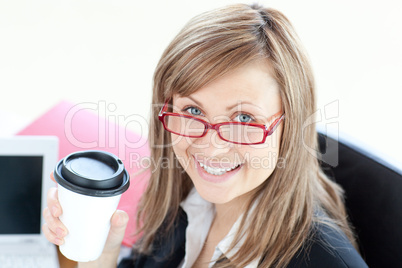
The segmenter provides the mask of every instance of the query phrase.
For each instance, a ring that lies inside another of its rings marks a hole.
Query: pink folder
[[[103,150],[114,154],[120,158],[123,162],[130,175],[130,187],[122,196],[118,208],[127,212],[130,218],[123,242],[125,246],[131,247],[138,238],[133,235],[135,232],[135,226],[137,206],[139,200],[145,188],[147,181],[150,176],[150,170],[146,169],[149,165],[149,157],[150,153],[147,141],[147,137],[142,137],[138,134],[128,129],[124,126],[119,125],[106,119],[112,117],[103,115],[105,110],[104,103],[85,103],[77,105],[66,101],[62,101],[56,105],[17,134],[20,135],[51,135],[59,137],[59,159],[63,158],[72,152],[86,150]],[[127,126],[128,122],[126,119],[125,123]]]

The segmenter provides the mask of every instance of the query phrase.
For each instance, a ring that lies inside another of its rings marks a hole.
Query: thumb
[[[121,243],[122,243],[129,218],[128,214],[124,211],[120,210],[117,210],[113,215],[111,219],[111,226],[108,238],[105,246],[105,250],[109,250],[120,249]]]

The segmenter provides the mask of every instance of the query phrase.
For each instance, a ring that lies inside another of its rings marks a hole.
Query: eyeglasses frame
[[[168,104],[170,100],[169,98],[164,104],[160,111],[158,115],[158,119],[162,122],[164,129],[169,132],[180,136],[192,138],[199,138],[204,137],[207,133],[209,129],[214,129],[217,133],[220,138],[225,141],[236,144],[247,145],[256,145],[265,143],[267,137],[273,134],[273,133],[279,125],[285,118],[285,113],[283,113],[268,127],[263,124],[250,123],[242,122],[225,122],[213,124],[207,122],[201,119],[188,115],[181,114],[177,113],[167,112]],[[222,137],[219,128],[224,125],[243,125],[256,127],[260,128],[264,131],[264,135],[262,141],[257,143],[248,143],[236,142],[228,140]],[[200,136],[195,136],[185,135],[172,131],[166,127],[164,120],[165,116],[174,116],[186,118],[190,119],[195,120],[201,123],[205,126],[204,131]],[[281,113],[279,112],[276,114],[272,116],[275,116]]]

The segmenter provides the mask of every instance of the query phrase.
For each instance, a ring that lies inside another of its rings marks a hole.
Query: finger
[[[42,225],[42,231],[48,241],[56,245],[60,245],[64,244],[64,239],[59,237],[53,232],[50,229],[47,224],[48,223],[46,223]]]
[[[47,205],[51,212],[54,217],[59,217],[62,213],[62,209],[58,200],[58,192],[57,188],[53,187],[49,189],[47,195]]]
[[[127,213],[126,212],[121,210],[117,210],[113,215],[111,219],[111,227],[107,241],[107,245],[108,249],[119,248],[120,248],[122,242],[124,237],[125,232],[129,218]]]
[[[60,220],[59,217],[62,213],[62,209],[58,200],[58,192],[57,188],[53,187],[49,189],[47,196],[47,203],[48,207],[44,209],[43,214],[43,216],[48,226],[59,238],[63,238],[64,236],[68,234],[68,230]]]
[[[59,238],[63,238],[68,234],[68,230],[60,220],[59,218],[53,216],[49,208],[46,207],[43,212],[43,216],[45,220],[46,224],[46,227],[55,235]]]

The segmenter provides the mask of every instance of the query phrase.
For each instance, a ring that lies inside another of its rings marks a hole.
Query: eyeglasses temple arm
[[[170,100],[170,98],[166,100],[163,106],[158,115],[158,117],[161,117],[164,112],[166,112],[168,104]]]
[[[285,113],[284,113],[272,123],[269,129],[267,129],[267,136],[271,135],[279,125],[281,121],[283,121],[285,118]]]

